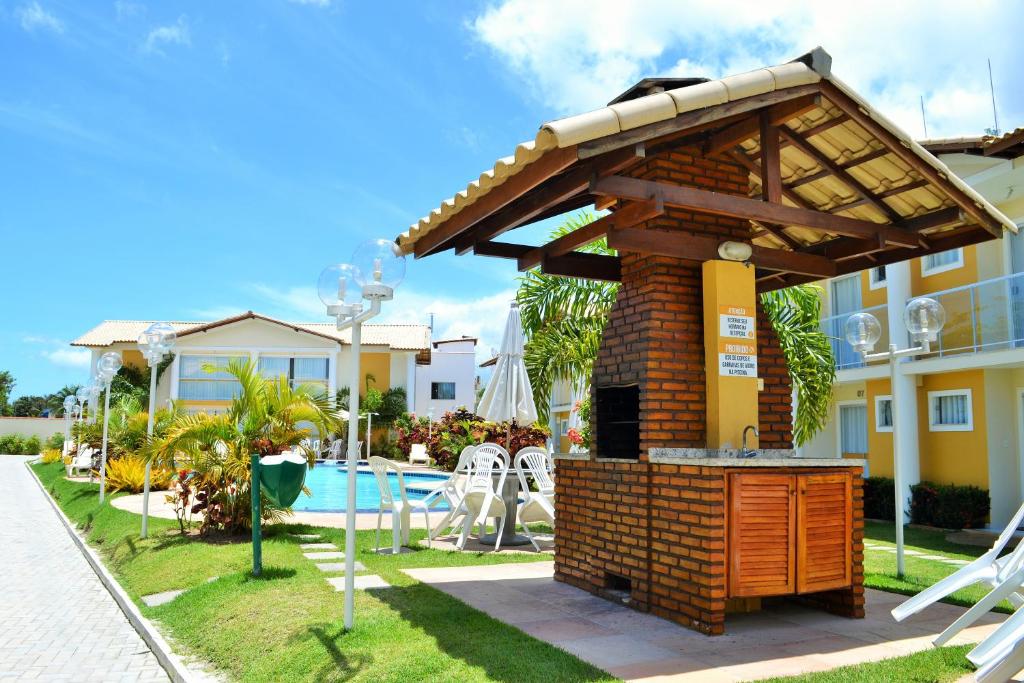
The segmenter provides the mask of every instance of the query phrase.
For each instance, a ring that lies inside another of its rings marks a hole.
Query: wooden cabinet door
[[[852,580],[852,479],[850,473],[830,473],[821,475],[807,474],[797,476],[797,506],[798,526],[797,549],[797,593],[803,593],[820,591],[851,586]]]
[[[729,597],[753,597],[789,594],[795,591],[795,561],[796,525],[795,476],[785,474],[760,474],[743,472],[730,474],[729,493]]]

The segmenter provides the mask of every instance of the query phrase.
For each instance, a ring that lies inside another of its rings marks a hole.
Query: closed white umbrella
[[[538,416],[529,379],[523,358],[525,340],[518,303],[512,302],[494,371],[477,408],[477,414],[487,420],[497,422],[514,421],[521,425],[529,425],[536,422]]]
[[[525,342],[518,302],[512,302],[493,374],[478,405],[477,414],[487,420],[495,422],[509,422],[505,445],[510,446],[511,421],[523,426],[533,424],[538,419],[531,386],[523,358]],[[501,542],[502,546],[524,545],[530,542],[527,537],[515,534],[515,526],[518,501],[518,478],[510,473],[506,478],[502,496],[507,510]],[[493,545],[497,540],[497,534],[490,534],[480,539],[484,543]],[[514,458],[515,454],[508,448],[510,456]]]

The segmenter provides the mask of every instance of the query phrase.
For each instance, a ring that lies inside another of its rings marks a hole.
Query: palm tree
[[[541,421],[547,420],[552,384],[560,379],[580,388],[589,382],[609,312],[616,298],[619,284],[542,274],[538,269],[532,269],[521,277],[517,296],[528,341],[524,355]],[[836,371],[829,337],[820,331],[819,322],[821,309],[820,288],[814,285],[801,285],[763,294],[761,298],[762,305],[778,336],[797,395],[797,410],[794,428],[794,439],[798,445],[806,443],[827,421]],[[594,215],[587,211],[568,219],[550,234],[552,240],[594,221]],[[579,250],[607,255],[616,255],[603,238]]]
[[[225,366],[204,365],[205,372],[225,372],[236,379],[241,389],[232,400],[227,413],[218,415],[203,413],[177,415],[161,438],[154,440],[144,451],[153,461],[172,467],[184,465],[192,478],[190,483],[205,514],[204,530],[216,525],[235,532],[249,527],[250,456],[254,453],[265,455],[277,453],[289,447],[302,446],[311,468],[315,462],[316,453],[300,444],[310,436],[310,430],[298,425],[309,423],[322,435],[336,432],[341,423],[320,385],[301,385],[293,388],[285,375],[271,380],[262,376],[251,361],[234,359]],[[264,508],[271,517],[281,513],[265,503]]]

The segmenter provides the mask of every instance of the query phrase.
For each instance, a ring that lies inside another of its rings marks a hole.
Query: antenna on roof
[[[1000,134],[995,96],[994,91],[994,84],[992,72],[991,59],[987,58],[990,85],[990,89],[992,104],[994,123],[994,128],[987,132],[994,136],[999,136]]]
[[[922,121],[924,129],[924,138],[928,140],[928,133],[926,117],[925,112],[925,107],[923,97],[923,95],[920,95],[920,102]]]
[[[434,330],[434,315],[436,315],[432,312],[428,312],[429,320],[429,327],[431,334],[431,336]]]

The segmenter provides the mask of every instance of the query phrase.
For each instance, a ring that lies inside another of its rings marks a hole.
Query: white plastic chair
[[[540,548],[527,524],[543,522],[553,526],[555,517],[554,504],[554,483],[551,479],[547,468],[549,461],[547,454],[543,449],[532,447],[520,449],[515,458],[515,467],[520,486],[525,498],[518,511],[518,520],[534,548],[539,552]],[[527,473],[533,478],[539,490],[536,492],[530,491]]]
[[[425,465],[429,465],[429,457],[426,448],[426,444],[411,444],[408,462],[411,464],[421,463]]]
[[[326,457],[327,460],[339,460],[343,459],[345,443],[342,439],[335,439],[329,446]]]
[[[1016,567],[1009,568],[1008,563],[1012,557],[1019,563],[1016,551],[1003,558],[998,557],[1010,542],[1014,534],[1024,519],[1024,505],[1022,505],[999,536],[989,551],[951,575],[915,595],[892,610],[892,615],[896,621],[901,621],[963,588],[979,583],[988,583],[996,588],[1005,577],[1000,576],[1005,568],[1012,572]],[[1014,595],[1009,597],[1017,608],[1024,603],[1024,598]]]
[[[1005,683],[1015,677],[1024,667],[1024,648],[1018,640],[1008,649],[1001,650],[998,656],[993,657],[983,665],[979,667],[975,674],[975,680],[979,683]]]
[[[439,493],[447,503],[448,511],[442,520],[430,530],[430,536],[436,536],[453,524],[455,520],[465,515],[465,509],[462,505],[469,479],[468,474],[472,459],[475,446],[471,445],[465,447],[461,453],[456,467],[447,480],[430,494]]]
[[[429,531],[429,510],[431,506],[423,500],[408,500],[402,469],[396,464],[379,456],[370,456],[369,465],[376,478],[380,496],[376,534],[376,550],[380,549],[380,535],[383,514],[386,510],[392,513],[392,553],[399,554],[401,545],[408,545],[411,525],[411,513],[414,509],[422,512]],[[391,489],[388,472],[396,472],[399,495],[397,501]],[[428,548],[432,542],[428,531]]]
[[[460,508],[464,508],[465,515],[459,540],[456,545],[459,550],[463,549],[473,525],[478,524],[482,533],[486,526],[486,520],[490,517],[499,518],[495,551],[500,550],[500,540],[504,528],[507,509],[501,495],[508,472],[509,458],[507,451],[499,445],[487,443],[476,447],[472,457],[465,494]],[[498,476],[496,483],[494,477],[496,472]]]

